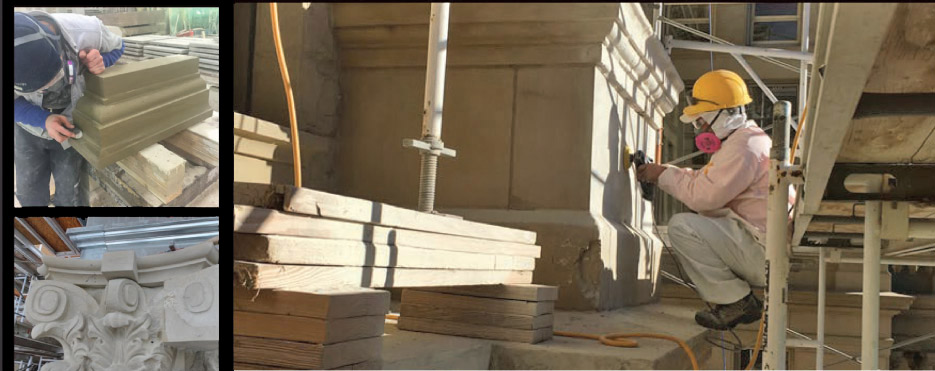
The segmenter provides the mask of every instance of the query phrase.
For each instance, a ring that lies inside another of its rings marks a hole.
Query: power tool
[[[653,159],[647,156],[644,151],[639,150],[634,153],[632,152],[630,147],[626,146],[624,151],[623,158],[624,168],[628,170],[631,166],[637,170],[640,166],[647,163],[653,163]],[[653,184],[641,181],[640,183],[642,198],[648,201],[653,201],[654,189]]]

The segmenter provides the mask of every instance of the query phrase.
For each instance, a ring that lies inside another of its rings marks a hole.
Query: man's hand
[[[52,114],[46,120],[45,127],[50,136],[60,143],[67,139],[75,136],[75,134],[64,127],[74,128],[74,124],[70,123],[67,117],[62,115]]]
[[[637,169],[637,179],[640,181],[652,183],[656,183],[661,174],[666,170],[666,167],[661,165],[650,163],[642,165]]]
[[[91,49],[88,51],[83,50],[79,51],[79,58],[82,64],[86,65],[89,71],[94,74],[99,74],[104,71],[105,67],[104,63],[103,58],[100,53],[97,49]]]

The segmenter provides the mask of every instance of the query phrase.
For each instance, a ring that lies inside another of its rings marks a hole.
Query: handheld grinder
[[[634,153],[628,145],[624,150],[623,159],[624,168],[629,170],[631,166],[637,170],[640,166],[647,163],[653,163],[653,159],[647,156],[644,151],[639,150]],[[653,201],[654,187],[651,183],[641,181],[640,183],[642,198],[648,201]]]

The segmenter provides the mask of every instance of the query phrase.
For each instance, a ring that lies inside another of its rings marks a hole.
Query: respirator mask
[[[696,131],[703,131],[695,136],[695,141],[696,147],[701,151],[707,154],[713,154],[719,150],[722,144],[722,140],[729,136],[732,132],[744,126],[746,122],[746,115],[742,107],[734,107],[716,111],[704,112],[699,115],[691,122]]]

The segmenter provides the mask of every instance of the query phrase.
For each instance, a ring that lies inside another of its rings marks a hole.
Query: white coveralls
[[[753,121],[748,120],[745,125],[727,138],[705,167],[699,170],[669,166],[659,177],[657,186],[700,214],[682,213],[672,216],[668,225],[669,240],[685,272],[695,285],[703,300],[716,304],[728,304],[736,302],[751,292],[751,286],[766,287],[765,248],[761,241],[765,241],[770,139]]]

